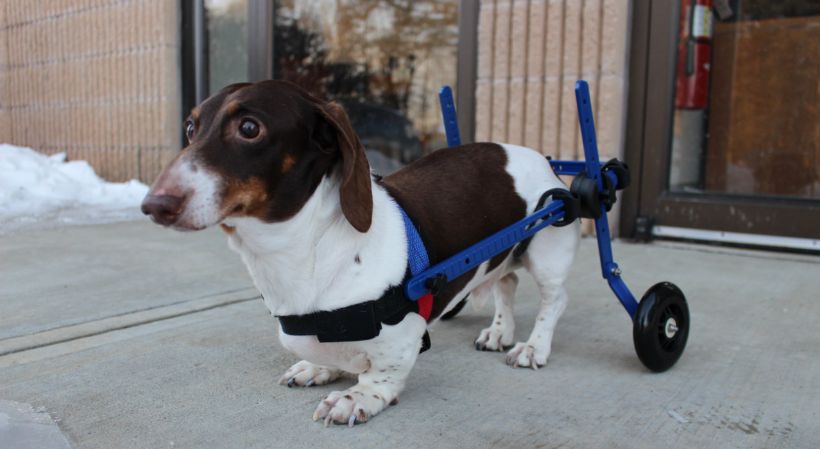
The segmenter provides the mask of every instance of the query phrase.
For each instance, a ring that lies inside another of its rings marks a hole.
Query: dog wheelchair
[[[682,291],[671,282],[660,282],[649,288],[638,302],[622,278],[622,273],[613,256],[607,213],[616,202],[616,191],[627,188],[631,182],[627,165],[615,158],[601,165],[599,158],[588,84],[582,80],[576,82],[575,93],[585,157],[584,161],[549,160],[555,174],[575,176],[569,189],[552,189],[544,193],[536,209],[532,214],[413,276],[405,284],[405,296],[414,301],[430,293],[434,295],[446,284],[495,256],[517,245],[514,251],[522,252],[533,235],[548,226],[564,226],[580,218],[590,218],[594,221],[602,275],[633,321],[633,341],[638,357],[647,368],[655,372],[665,371],[675,364],[685,349],[690,325],[690,319],[686,300]],[[448,146],[461,145],[452,90],[446,86],[441,89],[439,95]],[[463,301],[447,315],[454,316],[463,305]]]

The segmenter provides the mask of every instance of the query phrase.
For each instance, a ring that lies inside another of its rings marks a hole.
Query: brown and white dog
[[[402,217],[394,202],[401,204],[418,228],[433,265],[532,212],[544,191],[563,186],[543,156],[528,148],[482,142],[436,152],[379,181],[371,176],[365,153],[341,106],[321,101],[286,81],[265,82],[230,85],[195,108],[185,123],[189,144],[156,180],[141,207],[157,223],[180,230],[200,230],[218,223],[227,234],[230,247],[240,254],[272,315],[299,315],[332,310],[379,298],[388,288],[401,283],[408,267],[408,246]],[[282,345],[303,359],[286,371],[280,382],[306,386],[328,384],[345,372],[358,375],[358,383],[345,391],[335,391],[318,403],[313,420],[351,424],[365,421],[396,401],[417,358],[424,330],[468,294],[479,302],[494,297],[495,312],[490,326],[480,332],[475,344],[478,349],[500,351],[514,343],[513,299],[518,280],[514,271],[522,266],[536,279],[542,304],[528,341],[515,343],[505,358],[510,366],[535,368],[546,364],[556,323],[569,300],[564,285],[580,240],[578,222],[562,227],[550,227],[538,233],[520,258],[507,251],[448,284],[435,298],[429,323],[414,312],[395,325],[384,325],[378,338],[358,342],[320,343],[315,336],[294,336],[278,331]]]

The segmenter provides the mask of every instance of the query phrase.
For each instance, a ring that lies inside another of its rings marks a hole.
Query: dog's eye
[[[260,131],[258,123],[251,119],[244,119],[240,124],[239,131],[242,136],[247,139],[252,139],[258,136]]]
[[[195,126],[193,122],[194,121],[188,120],[185,124],[185,133],[188,140],[191,141],[194,135],[195,130]]]

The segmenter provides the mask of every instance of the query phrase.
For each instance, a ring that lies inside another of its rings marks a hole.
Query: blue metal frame
[[[505,228],[445,260],[412,277],[405,286],[405,294],[414,301],[429,292],[428,280],[443,275],[449,280],[453,280],[546,227],[560,220],[564,215],[564,206],[563,201],[557,200],[516,223]],[[575,87],[576,100],[585,156],[585,161],[549,161],[553,169],[558,175],[577,175],[583,172],[595,180],[599,191],[603,191],[602,175],[588,85],[586,81],[578,80]],[[601,205],[602,210],[601,217],[595,220],[596,235],[602,274],[617,297],[633,320],[639,305],[621,277],[621,272],[613,257],[611,243],[611,238],[605,206]],[[445,85],[439,93],[448,146],[456,146],[460,144],[460,137],[456,117],[456,112],[451,89]],[[610,172],[607,176],[617,185],[617,176]]]
[[[439,97],[446,138],[449,147],[458,146],[461,144],[460,132],[458,126],[456,110],[452,90],[449,86],[443,86],[439,92]]]
[[[634,297],[620,276],[621,272],[613,256],[606,207],[601,205],[602,212],[600,218],[595,220],[596,237],[598,246],[602,275],[607,281],[610,287],[631,317],[634,318],[638,305]],[[595,130],[588,85],[587,81],[579,80],[575,86],[575,93],[585,157],[585,173],[596,181],[598,191],[603,191],[603,183]]]
[[[561,200],[552,202],[545,207],[517,222],[497,232],[462,251],[430,267],[426,270],[410,278],[405,285],[405,294],[412,300],[416,300],[429,292],[427,281],[440,275],[445,275],[447,280],[452,280],[458,277],[513,246],[517,243],[533,235],[542,229],[560,220],[564,215],[564,204]]]

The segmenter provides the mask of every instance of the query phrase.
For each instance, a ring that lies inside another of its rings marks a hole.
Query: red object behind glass
[[[712,37],[712,8],[713,0],[682,0],[681,4],[680,35],[678,51],[675,106],[679,109],[705,109],[708,105],[708,100],[710,73]]]

